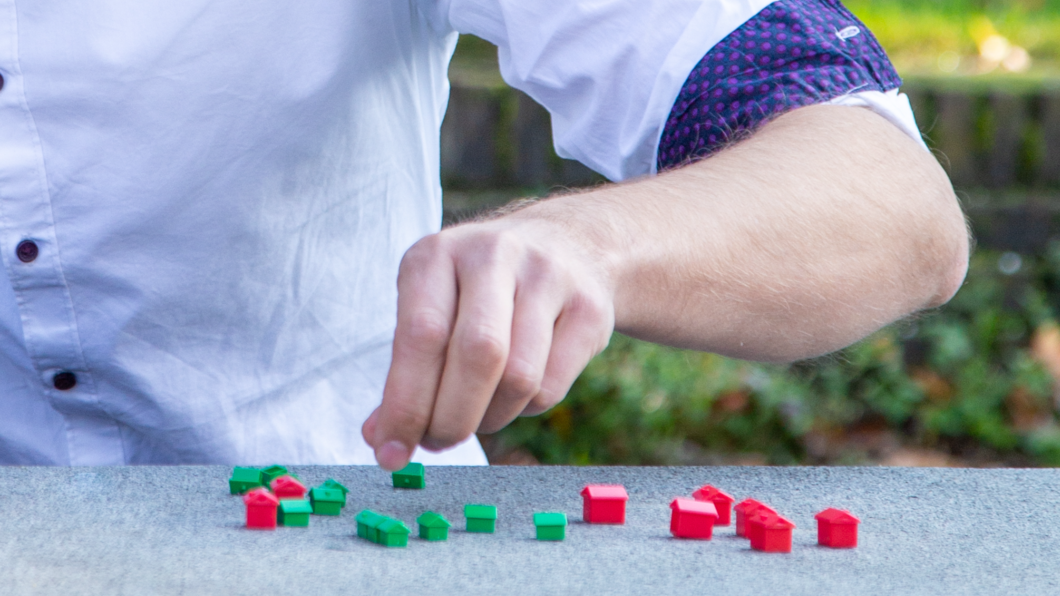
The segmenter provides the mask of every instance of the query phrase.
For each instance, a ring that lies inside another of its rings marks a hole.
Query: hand
[[[392,361],[381,405],[368,419],[361,430],[381,466],[392,471],[405,466],[417,444],[434,452],[455,446],[475,432],[496,432],[518,416],[540,414],[561,401],[586,364],[606,347],[614,327],[613,287],[586,238],[578,238],[561,222],[533,215],[545,202],[496,219],[461,225],[422,239],[404,254],[398,280],[398,314]]]

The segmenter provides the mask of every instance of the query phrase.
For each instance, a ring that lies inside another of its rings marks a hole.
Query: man
[[[555,404],[614,329],[650,340],[759,360],[792,360],[835,350],[910,312],[944,303],[963,280],[968,248],[963,219],[945,176],[920,144],[892,71],[868,32],[831,0],[608,0],[317,0],[300,4],[222,0],[147,2],[8,1],[0,5],[0,244],[9,283],[0,285],[0,454],[9,463],[97,464],[203,462],[370,463],[399,468],[423,445],[422,462],[485,463],[472,432],[496,430],[518,415],[538,413]],[[503,75],[551,110],[557,147],[622,184],[544,201],[439,233],[438,132],[447,96],[445,72],[457,31],[479,35],[499,45]]]

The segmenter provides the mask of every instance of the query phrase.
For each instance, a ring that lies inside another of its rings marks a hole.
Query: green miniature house
[[[419,538],[430,541],[446,541],[448,537],[448,530],[451,526],[450,522],[440,514],[431,511],[427,511],[416,519],[419,527]]]
[[[345,497],[340,490],[321,487],[318,487],[311,490],[309,494],[309,500],[312,506],[312,512],[316,515],[327,515],[336,516],[340,515],[342,507],[345,505]]]
[[[565,513],[550,512],[534,513],[533,519],[536,530],[536,536],[537,540],[546,541],[562,541],[565,537],[565,529],[567,525],[567,519]]]
[[[407,546],[410,530],[402,521],[391,518],[386,518],[377,525],[376,529],[378,533],[378,544],[388,547],[403,547]]]
[[[333,479],[327,479],[321,486],[321,488],[333,489],[341,492],[343,497],[343,507],[346,503],[346,497],[349,492],[348,488]]]
[[[252,489],[262,486],[262,471],[256,468],[242,467],[235,467],[232,476],[229,480],[230,494],[235,495],[242,494]]]
[[[494,533],[497,516],[497,506],[477,504],[465,504],[464,514],[467,520],[466,532],[489,533]]]
[[[357,526],[357,536],[375,543],[379,543],[379,537],[377,527],[386,518],[380,514],[366,509],[357,514],[355,518]]]
[[[261,479],[262,485],[268,487],[271,485],[272,481],[281,476],[289,475],[288,471],[284,466],[274,465],[261,470]]]
[[[393,485],[396,488],[424,489],[425,485],[425,475],[423,463],[409,463],[406,467],[401,470],[392,473]]]
[[[307,501],[303,499],[281,499],[277,512],[277,520],[279,525],[290,527],[307,527],[309,524],[309,517],[313,510],[311,504]]]

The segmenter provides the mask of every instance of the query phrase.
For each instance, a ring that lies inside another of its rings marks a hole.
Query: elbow
[[[953,298],[962,286],[968,272],[970,252],[973,245],[968,225],[957,199],[947,178],[943,187],[938,189],[940,195],[942,212],[932,228],[932,238],[930,244],[931,257],[927,265],[925,289],[927,290],[927,297],[924,308],[936,308],[945,304]]]

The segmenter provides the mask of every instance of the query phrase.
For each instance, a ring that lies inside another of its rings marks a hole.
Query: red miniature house
[[[747,521],[751,514],[761,509],[775,514],[776,512],[770,507],[754,499],[749,498],[743,501],[734,507],[736,522],[736,536],[748,537],[747,530]]]
[[[713,527],[717,518],[717,512],[713,503],[684,498],[677,498],[670,505],[672,511],[671,518],[671,533],[674,537],[711,540]]]
[[[792,546],[792,532],[796,526],[787,519],[769,512],[759,511],[749,520],[751,539],[751,547],[755,550],[766,552],[785,553],[790,553]]]
[[[292,476],[286,475],[277,478],[272,481],[270,487],[274,495],[280,499],[304,499],[308,489],[300,482]]]
[[[705,485],[693,493],[693,498],[698,501],[706,501],[714,504],[718,514],[718,518],[714,525],[721,526],[728,526],[731,522],[731,508],[734,498],[720,490],[709,485]]]
[[[254,529],[275,529],[277,525],[277,511],[280,499],[262,487],[248,492],[242,497],[246,507],[246,527]]]
[[[628,495],[624,487],[620,485],[588,485],[580,493],[583,497],[583,519],[586,523],[601,524],[625,524],[625,517],[626,503],[628,499]]]
[[[857,540],[859,519],[847,511],[830,508],[818,513],[815,517],[818,523],[818,544],[824,546],[832,548],[856,548]]]
[[[762,533],[765,523],[780,517],[778,514],[771,510],[760,508],[753,511],[747,516],[745,524],[746,536],[751,542],[753,549],[755,544],[760,544],[763,538]]]

